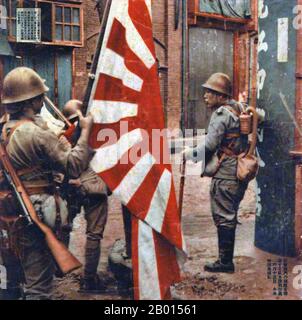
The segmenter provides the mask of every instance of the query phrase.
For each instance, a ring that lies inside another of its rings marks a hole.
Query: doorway
[[[189,32],[189,91],[187,116],[188,122],[188,128],[196,130],[207,128],[211,116],[211,112],[208,111],[203,100],[203,91],[201,85],[208,79],[211,74],[218,72],[222,72],[228,74],[233,81],[234,57],[234,33],[231,31],[227,31],[215,29],[196,27],[190,27]]]
[[[60,108],[72,97],[72,82],[73,78],[72,69],[72,50],[68,49],[53,49],[46,47],[48,48],[41,48],[38,50],[23,50],[22,52],[18,52],[18,58],[14,57],[3,57],[3,76],[13,69],[20,66],[24,66],[32,68],[37,71],[42,78],[46,80],[46,84],[50,90],[48,94],[49,98]]]

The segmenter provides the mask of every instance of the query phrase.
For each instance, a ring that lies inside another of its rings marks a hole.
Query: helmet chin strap
[[[219,94],[217,94],[217,105],[212,109],[216,110],[225,104],[229,101],[229,98]]]
[[[23,113],[25,118],[33,118],[35,115],[34,109],[27,107],[25,107]]]

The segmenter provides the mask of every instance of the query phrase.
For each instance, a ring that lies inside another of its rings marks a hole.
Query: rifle
[[[182,93],[181,114],[181,121],[180,126],[183,134],[188,127],[187,107],[188,103],[187,98],[188,96],[187,87],[186,87],[188,75],[188,67],[187,63],[188,59],[188,50],[187,46],[188,40],[188,24],[187,17],[188,5],[186,0],[182,0],[182,38],[183,42],[182,49]],[[179,196],[179,208],[180,216],[182,216],[183,205],[184,191],[185,187],[186,171],[186,158],[183,154],[182,164],[180,169],[181,175],[180,181]],[[179,5],[179,0],[178,3]],[[184,137],[185,139],[185,134]]]
[[[49,107],[51,108],[62,122],[64,122],[68,129],[69,128],[73,126],[73,125],[63,114],[55,105],[46,95],[45,98],[44,98]]]
[[[50,227],[49,227],[42,222],[38,216],[30,199],[30,198],[17,174],[10,161],[5,147],[3,143],[4,142],[0,142],[0,160],[2,164],[3,168],[4,175],[11,187],[22,209],[24,217],[28,220],[29,224],[36,224],[43,233],[48,246],[57,264],[61,271],[65,274],[70,272],[76,269],[81,267],[81,264],[69,251],[56,237]]]

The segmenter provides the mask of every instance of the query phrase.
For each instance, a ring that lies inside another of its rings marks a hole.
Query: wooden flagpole
[[[91,94],[94,83],[96,77],[96,73],[99,59],[102,47],[108,19],[111,6],[112,0],[107,0],[102,19],[99,36],[91,68],[88,82],[85,94],[83,101],[83,114],[87,113],[88,106],[90,99]]]
[[[182,38],[183,42],[182,47],[182,104],[181,117],[182,115],[181,123],[181,127],[183,134],[183,138],[185,138],[185,130],[187,127],[187,121],[186,110],[187,100],[186,98],[187,94],[186,90],[187,72],[187,5],[186,0],[182,0],[182,13],[183,11],[182,19],[183,31],[182,29],[183,34]],[[179,198],[179,208],[180,216],[182,216],[183,204],[184,190],[185,186],[186,166],[186,160],[185,155],[183,155],[182,164],[180,169],[181,175],[180,179]]]

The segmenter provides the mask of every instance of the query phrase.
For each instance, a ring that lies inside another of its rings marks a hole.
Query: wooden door
[[[62,50],[52,50],[48,48],[43,48],[36,52],[32,50],[20,53],[21,58],[9,57],[3,57],[4,69],[4,74],[6,74],[14,68],[21,66],[26,66],[32,68],[37,71],[42,78],[46,80],[46,84],[49,88],[48,97],[61,108],[64,106],[65,102],[72,98],[72,49]]]
[[[189,91],[187,116],[189,129],[203,129],[207,128],[211,113],[206,108],[203,99],[203,91],[201,86],[208,78],[212,73],[221,72],[228,74],[233,80],[233,64],[234,42],[234,35],[232,31],[225,31],[214,29],[210,29],[198,27],[193,27],[189,29]]]

